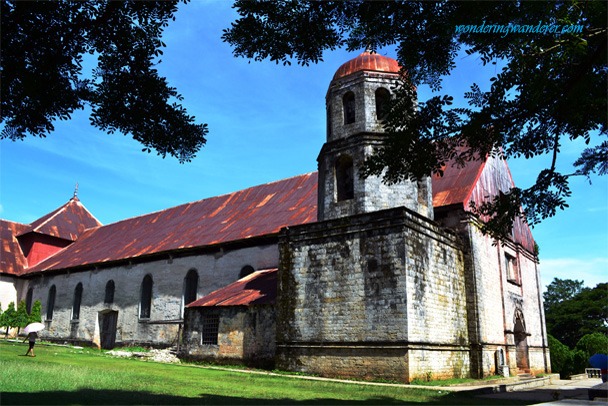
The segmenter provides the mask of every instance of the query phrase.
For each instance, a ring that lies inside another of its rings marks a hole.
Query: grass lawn
[[[312,381],[291,378],[207,369],[187,364],[164,364],[133,359],[114,358],[94,349],[78,349],[54,346],[36,345],[36,357],[24,357],[28,344],[0,341],[0,401],[1,405],[22,404],[153,404],[169,405],[210,404],[356,404],[403,404],[414,403],[458,405],[467,404],[487,405],[489,400],[463,395],[450,394],[431,389],[404,388]],[[505,404],[525,404],[514,402]]]

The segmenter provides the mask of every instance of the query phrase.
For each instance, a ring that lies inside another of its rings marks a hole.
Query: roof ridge
[[[270,182],[258,184],[241,189],[219,195],[211,196],[196,200],[183,203],[170,207],[151,212],[133,216],[129,217],[110,223],[101,225],[101,227],[109,226],[136,219],[158,214],[181,207],[201,202],[233,195],[237,193],[243,192],[260,187],[267,185],[275,184],[293,179],[311,175],[316,173],[319,171],[313,171],[298,175],[296,175],[282,179]]]
[[[52,214],[47,219],[35,227],[32,227],[32,230],[29,232],[32,232],[38,229],[39,229],[46,224],[52,219],[54,218],[60,213],[65,210],[67,206],[72,200],[71,198],[69,201],[65,203],[54,211],[48,214]]]
[[[80,200],[76,197],[77,198],[73,198],[70,200],[74,199],[74,201],[86,211],[99,225],[97,226],[85,228],[85,230],[87,230],[93,228],[102,227],[104,224],[96,218],[96,216],[88,210]]]
[[[31,226],[31,224],[29,223],[22,223],[17,221],[5,219],[4,218],[0,218],[0,221],[3,221],[15,224],[19,224],[25,226]]]

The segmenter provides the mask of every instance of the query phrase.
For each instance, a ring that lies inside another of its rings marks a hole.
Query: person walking
[[[26,356],[31,353],[31,357],[35,357],[34,350],[35,343],[38,336],[36,332],[30,332],[27,336],[23,341],[24,342],[29,339],[29,347],[25,355]]]

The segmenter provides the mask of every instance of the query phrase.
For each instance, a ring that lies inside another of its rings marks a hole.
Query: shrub
[[[584,352],[588,358],[597,353],[601,353],[605,354],[608,353],[608,338],[604,333],[595,332],[597,333],[588,334],[584,335],[577,343],[575,349]]]
[[[41,312],[41,302],[37,299],[33,304],[31,312],[28,319],[28,324],[31,323],[36,322],[40,322],[42,321]]]

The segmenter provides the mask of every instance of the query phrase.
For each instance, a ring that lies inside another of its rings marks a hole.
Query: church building
[[[539,266],[530,229],[524,221],[516,221],[509,242],[496,242],[479,231],[482,220],[469,211],[471,201],[477,204],[514,186],[506,161],[495,157],[468,163],[463,168],[448,162],[443,175],[386,186],[379,177],[359,177],[359,165],[384,142],[383,108],[399,78],[399,65],[391,58],[365,52],[338,68],[327,91],[327,140],[320,150],[317,171],[102,226],[75,196],[58,209],[27,225],[0,219],[1,240],[0,303],[4,311],[9,303],[24,300],[30,309],[34,300],[41,300],[43,311],[42,339],[95,345],[104,348],[127,345],[176,346],[183,358],[236,362],[328,376],[409,381],[418,378],[481,377],[495,374],[540,373],[551,372],[542,300]]]

